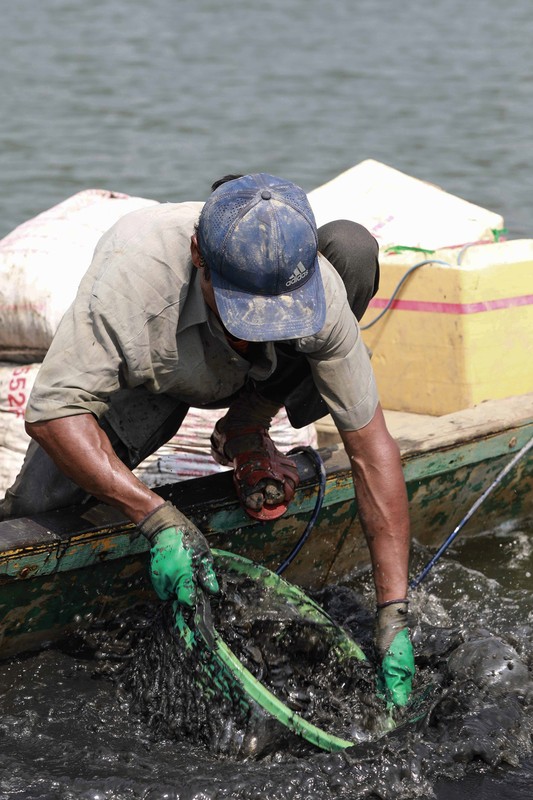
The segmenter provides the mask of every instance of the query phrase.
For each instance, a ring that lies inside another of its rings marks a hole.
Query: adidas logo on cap
[[[301,262],[300,261],[291,276],[286,283],[286,287],[290,287],[304,279],[308,275],[308,271]]]

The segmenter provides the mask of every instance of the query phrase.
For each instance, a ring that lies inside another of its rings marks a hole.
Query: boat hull
[[[148,575],[148,544],[135,527],[110,507],[99,504],[0,523],[0,659],[53,643],[80,627],[154,598]],[[505,404],[505,400],[443,420],[410,420],[407,414],[388,423],[400,446],[408,494],[413,538],[429,548],[438,546],[516,453],[533,437],[532,395]],[[199,526],[213,547],[241,554],[275,571],[292,550],[305,529],[316,503],[318,484],[313,463],[304,453],[296,456],[302,482],[286,515],[275,522],[257,523],[244,513],[236,501],[230,472],[168,485],[157,492],[173,502]],[[321,448],[327,476],[323,506],[309,537],[283,576],[308,590],[347,579],[354,570],[368,565],[368,552],[359,521],[347,455],[339,445]],[[463,535],[480,534],[510,520],[519,521],[533,516],[533,448],[490,495],[465,527]]]

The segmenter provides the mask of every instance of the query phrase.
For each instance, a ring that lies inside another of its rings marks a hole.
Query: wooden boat
[[[438,546],[507,464],[533,436],[533,386],[531,379],[533,300],[530,275],[533,262],[533,239],[501,243],[502,218],[375,162],[366,161],[309,194],[319,225],[340,217],[364,223],[380,242],[381,283],[361,324],[365,343],[374,353],[374,368],[383,407],[398,410],[386,411],[387,422],[400,447],[409,498],[413,538],[424,545]],[[0,523],[0,659],[58,639],[89,619],[100,618],[153,596],[148,577],[147,543],[133,525],[106,506],[96,505]],[[286,515],[275,523],[255,523],[239,508],[229,473],[180,482],[158,490],[192,518],[216,548],[237,552],[275,570],[295,548],[315,507],[319,487],[315,466],[306,454],[296,456],[302,483]],[[306,588],[343,580],[356,568],[368,562],[368,551],[359,525],[349,464],[335,430],[326,422],[319,424],[321,451],[327,474],[324,502],[312,532],[283,576]],[[465,528],[464,535],[492,529],[501,523],[533,516],[533,447],[489,496]]]
[[[0,659],[55,642],[77,628],[153,597],[148,575],[147,543],[134,526],[109,507],[100,504],[89,507],[76,507],[30,518],[22,518],[0,523]],[[399,443],[408,490],[413,538],[427,546],[439,545],[508,462],[533,436],[533,395],[483,403],[471,409],[438,417],[386,411],[389,428]],[[302,483],[285,517],[271,523],[256,523],[245,515],[236,500],[229,472],[172,484],[156,490],[183,510],[206,534],[211,546],[242,554],[275,570],[297,543],[316,504],[318,481],[314,464],[304,452],[296,456]],[[307,589],[344,580],[352,571],[368,562],[367,548],[359,525],[348,458],[327,422],[320,427],[321,453],[327,475],[323,507],[308,539],[283,576]],[[519,521],[533,515],[533,449],[529,451],[485,502],[480,511],[467,523],[464,536],[490,529],[511,519]]]

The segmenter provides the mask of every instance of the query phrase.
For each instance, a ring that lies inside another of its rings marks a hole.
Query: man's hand
[[[378,674],[378,694],[390,705],[401,707],[407,705],[412,687],[412,680],[415,673],[414,656],[407,626],[407,600],[399,600],[378,606],[376,625],[376,646],[382,660]]]
[[[213,567],[213,559],[206,540],[199,530],[182,514],[168,501],[154,510],[137,525],[151,543],[151,565],[150,570],[152,583],[157,594],[161,600],[177,599],[178,604],[191,608],[195,606],[197,591],[203,590],[213,595],[219,592],[218,582]]]
[[[378,677],[378,691],[389,705],[402,706],[408,702],[414,673],[413,651],[407,628],[407,600],[390,600],[390,598],[405,598],[408,584],[409,542],[409,518],[407,496],[399,449],[387,429],[381,407],[379,403],[373,418],[365,427],[354,431],[339,431],[351,463],[360,521],[367,541],[371,557],[378,610],[376,643],[381,659],[380,671]]]

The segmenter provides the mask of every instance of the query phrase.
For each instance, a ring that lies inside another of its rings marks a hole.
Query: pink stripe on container
[[[471,314],[497,310],[520,306],[533,305],[533,294],[473,303],[452,303],[406,300],[394,300],[390,309],[399,310],[451,314]],[[383,309],[390,301],[385,298],[375,298],[370,301],[369,308]]]

